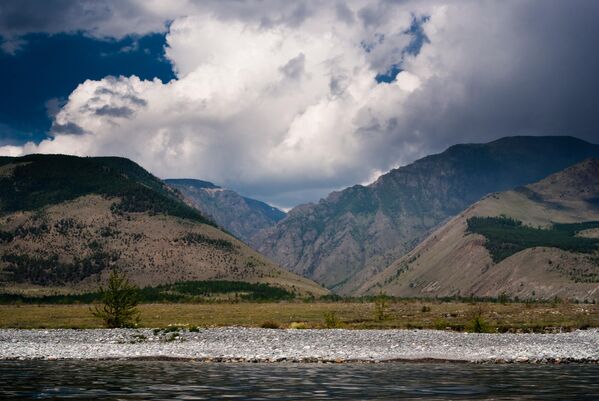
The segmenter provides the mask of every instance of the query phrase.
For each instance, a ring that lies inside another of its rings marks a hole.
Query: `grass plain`
[[[242,326],[247,327],[381,329],[401,328],[406,329],[434,329],[464,331],[471,331],[471,325],[477,315],[483,320],[488,332],[552,332],[599,327],[599,305],[563,302],[547,303],[436,302],[432,301],[408,300],[404,301],[390,301],[384,308],[384,315],[382,321],[372,302],[309,302],[245,303],[177,304],[172,303],[140,305],[141,318],[140,327],[161,328],[169,326],[194,327]],[[77,328],[102,328],[102,321],[93,317],[88,304],[64,305],[18,305],[0,305],[0,328]]]

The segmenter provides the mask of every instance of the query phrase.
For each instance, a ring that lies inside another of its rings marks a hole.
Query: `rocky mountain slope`
[[[242,196],[234,191],[220,187],[206,181],[191,179],[166,179],[166,183],[181,192],[189,204],[193,206],[212,219],[220,226],[239,238],[247,242],[259,231],[272,226],[285,217],[284,212],[263,202]]]
[[[23,289],[40,292],[95,289],[113,267],[126,271],[135,284],[146,286],[193,280],[229,280],[268,283],[301,293],[323,294],[326,290],[312,282],[282,269],[230,235],[222,231],[195,209],[184,203],[180,194],[130,160],[119,158],[85,158],[57,155],[32,155],[18,158],[0,157],[0,280],[5,290]]]
[[[382,291],[392,295],[426,297],[463,296],[494,297],[505,296],[523,299],[575,298],[582,301],[599,300],[599,159],[589,159],[531,185],[500,193],[490,194],[470,207],[437,230],[408,254],[397,260],[381,273],[369,279],[357,292],[364,294],[373,294]]]
[[[258,234],[252,240],[253,247],[295,273],[314,279],[339,293],[352,293],[369,277],[359,272],[374,274],[411,250],[432,230],[449,218],[457,214],[486,194],[505,190],[533,182],[590,157],[599,156],[599,146],[571,137],[508,137],[486,144],[469,144],[452,146],[442,153],[426,157],[406,166],[393,170],[366,187],[358,185],[333,193],[318,203],[299,206],[290,211],[277,225]]]

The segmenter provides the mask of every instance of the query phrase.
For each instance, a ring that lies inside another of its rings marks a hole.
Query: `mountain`
[[[96,289],[99,281],[106,278],[109,270],[116,267],[126,272],[134,283],[147,286],[194,280],[223,280],[268,283],[301,293],[323,294],[326,290],[314,283],[282,269],[235,238],[217,228],[215,224],[183,201],[182,195],[130,160],[110,157],[87,158],[59,155],[31,155],[17,158],[0,157],[0,280],[7,289],[46,290],[85,290]]]
[[[285,217],[284,212],[263,202],[242,196],[231,190],[225,189],[206,181],[191,179],[168,179],[164,182],[182,193],[189,204],[200,210],[203,214],[213,219],[217,224],[244,241],[248,242],[257,232],[272,226]]]
[[[459,296],[494,297],[505,296],[526,299],[574,298],[583,301],[599,300],[599,159],[589,159],[531,185],[500,193],[490,194],[470,207],[437,230],[408,254],[394,262],[386,269],[363,284],[358,292],[362,294],[384,291],[389,294],[414,297]]]
[[[599,146],[571,137],[507,137],[485,144],[465,144],[452,146],[442,153],[423,158],[409,165],[391,171],[367,186],[357,185],[339,192],[334,192],[316,204],[301,205],[291,210],[286,217],[274,226],[256,235],[252,240],[253,247],[295,273],[311,278],[340,293],[351,294],[368,278],[362,271],[374,275],[411,250],[435,228],[488,193],[500,191],[531,183],[590,157],[599,156]]]

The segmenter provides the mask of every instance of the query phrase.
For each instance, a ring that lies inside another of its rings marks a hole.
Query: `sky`
[[[366,184],[387,171],[458,143],[485,142],[510,135],[572,135],[598,144],[599,108],[599,2],[584,0],[441,1],[437,0],[278,1],[210,0],[2,0],[0,10],[0,155],[17,156],[32,153],[61,153],[85,156],[113,155],[131,158],[161,178],[201,178],[283,208],[317,200],[332,191],[358,183]]]

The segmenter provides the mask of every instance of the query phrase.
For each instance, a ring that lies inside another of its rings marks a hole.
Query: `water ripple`
[[[194,400],[225,399],[232,400],[299,400],[308,399],[345,400],[366,399],[389,400],[405,399],[452,400],[486,399],[499,400],[555,400],[566,399],[599,400],[599,365],[487,365],[436,363],[343,364],[339,365],[297,364],[221,364],[163,361],[0,361],[0,399],[45,399]]]

